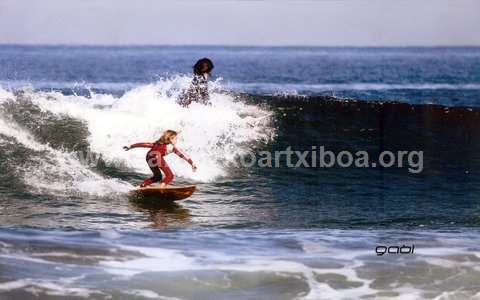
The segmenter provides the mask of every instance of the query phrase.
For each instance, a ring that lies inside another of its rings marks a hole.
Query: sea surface
[[[428,299],[480,299],[480,48],[348,48],[166,47],[34,46],[0,45],[0,299]],[[174,203],[132,198],[130,191],[151,173],[145,161],[145,148],[125,152],[121,147],[132,143],[155,141],[166,128],[180,131],[178,147],[188,153],[199,167],[195,174],[183,160],[172,156],[166,157],[176,175],[174,184],[197,184],[197,191],[188,199]],[[324,166],[312,165],[321,148],[332,153],[365,151],[375,161],[384,151],[417,153],[413,160],[389,167]],[[196,104],[184,109],[175,100],[191,80],[191,66],[201,57],[210,57],[215,65],[210,84],[211,106]],[[288,150],[306,152],[310,164],[289,164],[285,154],[269,165],[259,163],[260,156]],[[377,253],[381,249],[415,249],[408,253]]]

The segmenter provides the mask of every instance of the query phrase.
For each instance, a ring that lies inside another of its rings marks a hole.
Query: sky
[[[469,45],[480,46],[480,0],[262,0],[114,0],[0,0],[0,44],[73,44],[92,45],[215,45],[284,46],[452,46]]]

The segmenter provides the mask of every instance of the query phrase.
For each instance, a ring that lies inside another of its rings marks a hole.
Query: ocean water
[[[418,299],[480,299],[480,232],[480,48],[302,48],[5,46],[0,46],[0,264],[0,299]],[[122,146],[141,141],[154,141],[166,128],[180,131],[178,146],[190,155],[199,167],[194,174],[187,164],[174,156],[167,159],[176,175],[175,184],[196,184],[198,189],[190,198],[173,204],[154,201],[133,201],[128,192],[149,175],[144,150],[122,151]],[[422,158],[400,167],[292,167],[287,167],[285,157],[275,166],[245,165],[246,158],[265,152],[284,151],[290,147],[294,151],[365,151],[374,158],[384,151],[422,151]],[[215,62],[214,76],[210,84],[212,106],[193,105],[182,108],[174,100],[189,83],[192,63],[205,55]],[[377,255],[377,246],[413,247],[414,253]]]

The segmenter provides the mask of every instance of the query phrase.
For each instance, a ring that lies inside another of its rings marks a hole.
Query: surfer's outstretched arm
[[[129,146],[124,146],[123,148],[127,151],[134,148],[153,148],[154,144],[152,143],[136,143]]]
[[[173,147],[172,151],[178,156],[186,161],[191,165],[194,170],[196,170],[196,167],[191,158],[189,157],[177,148],[175,147]]]

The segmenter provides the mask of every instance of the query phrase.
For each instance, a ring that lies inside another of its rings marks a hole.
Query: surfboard
[[[159,184],[153,184],[143,188],[139,187],[132,191],[136,196],[142,196],[151,198],[154,197],[154,198],[166,201],[176,201],[185,199],[189,197],[194,193],[196,189],[196,185],[182,186],[168,186],[164,188],[159,188]]]

